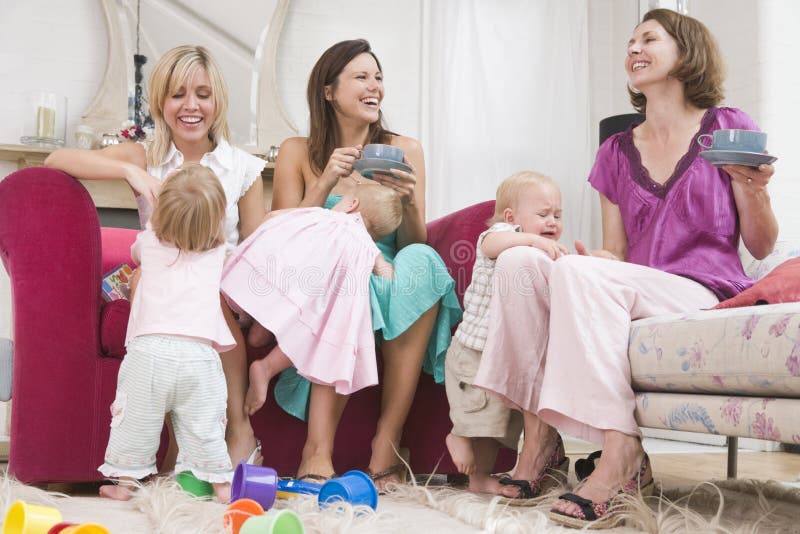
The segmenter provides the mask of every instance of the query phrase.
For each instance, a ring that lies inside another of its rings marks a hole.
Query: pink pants
[[[630,435],[641,436],[634,417],[634,394],[631,388],[628,346],[631,321],[662,314],[688,312],[717,305],[718,299],[709,289],[689,279],[635,264],[578,255],[563,256],[555,262],[537,248],[516,247],[501,253],[495,267],[488,337],[474,384],[498,395],[517,407],[536,414],[547,423],[570,435],[601,444],[603,430],[616,430]]]

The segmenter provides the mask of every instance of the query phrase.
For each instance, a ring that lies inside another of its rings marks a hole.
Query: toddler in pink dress
[[[383,257],[374,242],[398,228],[402,217],[402,209],[398,195],[389,188],[372,185],[358,188],[354,195],[347,195],[330,210],[314,207],[272,211],[258,228],[233,251],[226,262],[221,288],[233,309],[248,314],[259,324],[252,324],[251,332],[268,330],[278,342],[266,357],[250,364],[249,385],[245,403],[248,413],[253,414],[265,404],[269,380],[292,364],[299,374],[313,382],[335,387],[337,393],[347,395],[378,382],[370,304],[369,279],[372,272],[391,279],[393,273],[392,266]]]

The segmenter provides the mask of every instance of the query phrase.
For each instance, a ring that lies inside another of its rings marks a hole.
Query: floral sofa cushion
[[[661,391],[691,393],[709,393],[739,395],[800,396],[800,303],[781,304],[718,310],[706,310],[689,314],[661,316],[635,321],[632,326],[629,348],[632,383],[635,391]]]
[[[797,399],[722,396],[714,395],[678,395],[671,393],[637,393],[636,398],[635,418],[641,426],[693,432],[699,432],[732,436],[738,436],[800,444],[800,412]]]

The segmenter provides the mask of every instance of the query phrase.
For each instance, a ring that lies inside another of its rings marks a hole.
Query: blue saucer
[[[778,158],[769,154],[750,152],[745,152],[721,150],[708,150],[700,152],[700,156],[713,165],[717,166],[733,164],[738,165],[743,165],[757,168],[760,164],[770,164],[777,160]]]
[[[411,168],[406,164],[392,160],[375,158],[363,158],[356,160],[353,164],[353,168],[363,176],[369,179],[373,179],[373,173],[377,173],[394,176],[389,169],[395,169],[406,172],[411,172]]]

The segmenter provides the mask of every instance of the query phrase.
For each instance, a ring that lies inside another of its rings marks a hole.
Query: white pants
[[[156,472],[156,455],[165,414],[170,413],[179,451],[175,472],[190,470],[199,479],[211,482],[229,482],[232,477],[232,467],[225,441],[227,391],[219,354],[208,344],[178,337],[149,335],[135,338],[127,344],[127,354],[120,367],[116,396],[111,408],[112,413],[111,430],[104,463],[99,469],[103,475],[110,477],[125,476],[140,479]]]
[[[516,247],[503,252],[498,258],[494,273],[488,337],[474,384],[495,393],[522,409],[536,414],[547,423],[580,439],[601,443],[603,430],[616,430],[630,435],[641,436],[634,417],[635,402],[630,380],[628,345],[631,321],[660,314],[686,312],[714,306],[719,301],[712,291],[692,280],[635,264],[579,255],[568,255],[553,261],[543,251],[530,247]]]

